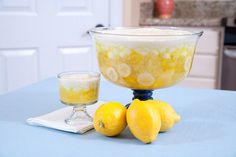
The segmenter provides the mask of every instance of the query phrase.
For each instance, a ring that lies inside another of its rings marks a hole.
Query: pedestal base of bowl
[[[133,89],[133,93],[134,97],[133,96],[132,100],[137,99],[144,101],[144,100],[148,100],[153,99],[152,94],[153,96],[153,90],[139,90]],[[128,108],[130,104],[130,103],[126,105],[126,108]]]

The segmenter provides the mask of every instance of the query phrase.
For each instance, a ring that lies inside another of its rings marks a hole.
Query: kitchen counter
[[[58,85],[56,79],[49,79],[19,90],[0,96],[0,156],[3,157],[17,157],[28,156],[41,157],[39,156],[50,157],[54,156],[61,157],[69,156],[104,157],[116,157],[120,156],[125,157],[141,156],[150,157],[155,157],[159,156],[164,157],[181,157],[185,156],[198,157],[210,157],[208,156],[220,157],[224,156],[231,157],[236,157],[236,92],[230,91],[211,90],[174,87],[154,91],[154,98],[164,100],[172,104],[177,111],[182,116],[182,120],[169,131],[165,133],[160,133],[157,140],[151,144],[144,144],[133,137],[127,128],[120,136],[111,138],[103,136],[97,133],[93,130],[82,135],[64,132],[46,128],[27,125],[25,121],[28,117],[38,116],[55,110],[64,107],[59,101],[58,92]],[[117,101],[125,104],[131,100],[132,96],[132,91],[112,84],[106,81],[101,81],[100,92],[100,100],[109,101]]]
[[[165,19],[153,18],[150,18],[140,21],[140,25],[143,26],[175,26],[192,27],[220,27],[222,22],[222,19],[220,18],[175,18]]]
[[[140,17],[139,21],[140,25],[145,26],[173,26],[196,27],[217,27],[221,26],[221,22],[224,17],[235,17],[236,15],[235,11],[236,5],[236,1],[208,1],[190,0],[192,1],[186,0],[183,0],[179,1],[175,1],[174,4],[174,9],[173,18],[164,20],[162,19],[158,19],[156,16],[155,4],[151,2],[142,2],[140,5]]]

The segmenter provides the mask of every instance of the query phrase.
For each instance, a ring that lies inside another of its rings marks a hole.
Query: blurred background
[[[190,74],[180,85],[187,87],[236,90],[236,0],[0,0],[0,94],[8,92],[19,88],[51,77],[55,77],[58,73],[65,71],[81,70],[85,71],[90,70],[98,71],[95,51],[92,45],[92,40],[88,33],[89,30],[95,27],[106,26],[160,26],[158,27],[172,26],[197,31],[201,30],[205,32],[199,42]]]

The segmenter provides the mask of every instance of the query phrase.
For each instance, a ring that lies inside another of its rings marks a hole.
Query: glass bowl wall
[[[119,28],[109,28],[104,27],[90,30],[95,42],[100,71],[106,79],[118,85],[137,90],[150,90],[162,88],[174,85],[184,79],[189,72],[191,68],[196,45],[199,38],[202,34],[202,32],[190,32],[171,27],[167,28]],[[156,30],[159,34],[155,34]]]

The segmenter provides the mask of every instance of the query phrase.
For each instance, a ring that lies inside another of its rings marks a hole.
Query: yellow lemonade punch
[[[80,111],[84,112],[87,117],[91,120],[91,118],[86,111],[86,105],[90,105],[96,103],[98,99],[99,83],[100,78],[100,74],[95,72],[66,72],[58,75],[59,83],[59,90],[60,100],[63,104],[68,105],[74,106],[74,108],[72,114],[69,118],[66,119],[66,122],[70,124],[77,119],[77,115],[78,111]]]
[[[144,28],[133,28],[121,29],[120,28],[102,31],[94,31],[94,36],[98,59],[100,70],[104,77],[116,84],[133,89],[140,90],[158,89],[174,85],[184,79],[189,72],[191,68],[193,57],[198,36],[192,36],[191,32],[182,30],[172,29]]]
[[[100,70],[103,76],[108,80],[115,84],[132,89],[133,91],[133,99],[146,100],[152,99],[152,91],[156,89],[164,88],[172,86],[176,84],[185,78],[189,72],[191,68],[197,43],[203,32],[201,31],[192,31],[179,28],[169,27],[101,27],[92,29],[90,33],[93,38],[94,43],[96,47],[97,56]]]

